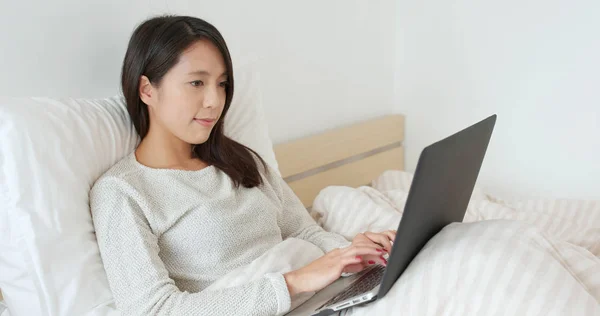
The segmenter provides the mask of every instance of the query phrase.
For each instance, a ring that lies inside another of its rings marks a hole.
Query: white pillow
[[[262,105],[262,95],[260,87],[260,74],[251,63],[238,69],[234,72],[235,88],[232,104],[225,121],[224,130],[225,135],[249,147],[257,152],[273,170],[279,173],[278,166],[273,148],[273,144],[269,135],[268,126]]]
[[[13,98],[0,97],[0,288],[12,316],[27,315],[97,315],[120,314],[111,307],[112,297],[99,254],[89,209],[89,190],[98,177],[119,160],[133,150],[138,140],[121,96],[98,100],[84,99]],[[235,96],[225,124],[226,134],[258,152],[268,164],[278,169],[263,113],[257,72],[246,69],[236,70],[236,87]]]

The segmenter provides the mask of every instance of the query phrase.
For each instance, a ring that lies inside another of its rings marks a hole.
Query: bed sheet
[[[427,244],[384,298],[371,304],[346,310],[341,315],[390,315],[394,314],[425,315],[600,315],[600,201],[535,199],[508,202],[497,199],[475,188],[463,222],[447,226]],[[337,186],[324,189],[316,198],[311,212],[321,226],[349,238],[362,231],[379,231],[397,228],[412,179],[412,174],[399,171],[386,171],[368,187],[353,188]]]

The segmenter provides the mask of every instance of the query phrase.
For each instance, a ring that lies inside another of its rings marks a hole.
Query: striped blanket
[[[385,297],[373,303],[343,311],[342,315],[582,315],[600,315],[600,201],[544,200],[532,200],[508,202],[495,199],[475,189],[463,222],[449,225],[429,241]],[[337,232],[350,239],[358,232],[396,229],[401,218],[412,176],[406,172],[387,171],[375,180],[370,187],[351,188],[347,187],[328,187],[318,194],[311,213],[326,230]]]

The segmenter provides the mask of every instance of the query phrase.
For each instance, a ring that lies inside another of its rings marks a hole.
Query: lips
[[[212,126],[216,121],[216,119],[210,118],[194,118],[194,121],[204,126]]]

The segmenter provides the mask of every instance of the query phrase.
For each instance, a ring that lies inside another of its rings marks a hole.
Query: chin
[[[194,137],[190,143],[191,144],[195,145],[199,145],[204,143],[209,140],[209,135],[204,135],[200,136]]]

